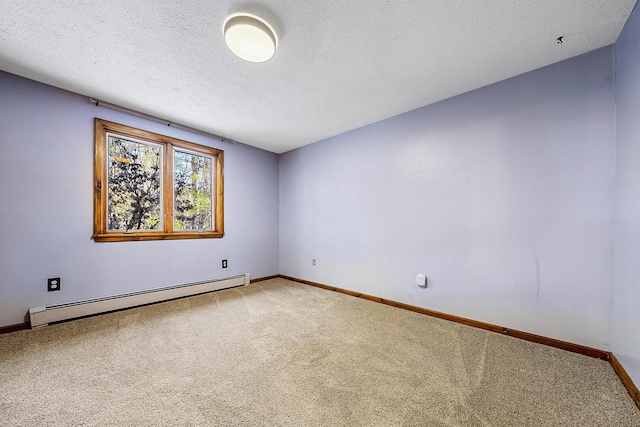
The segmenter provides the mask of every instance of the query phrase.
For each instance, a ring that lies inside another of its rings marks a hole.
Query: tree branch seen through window
[[[96,118],[95,158],[94,241],[148,240],[223,237],[223,151],[199,145]]]

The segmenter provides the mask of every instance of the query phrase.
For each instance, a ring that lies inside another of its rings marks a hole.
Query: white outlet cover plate
[[[426,287],[427,285],[427,279],[425,274],[418,274],[416,277],[416,284],[421,287]]]

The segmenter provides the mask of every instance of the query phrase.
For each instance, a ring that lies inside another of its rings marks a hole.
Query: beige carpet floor
[[[640,426],[640,412],[607,362],[429,317],[337,293],[278,279],[237,288],[0,336],[0,426],[537,426]]]

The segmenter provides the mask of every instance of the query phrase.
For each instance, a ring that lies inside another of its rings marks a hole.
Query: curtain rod
[[[165,124],[169,127],[187,131],[209,137],[213,137],[220,140],[221,142],[236,143],[236,141],[222,136],[183,125],[167,120],[133,110],[93,98],[89,98],[90,102],[98,107],[103,107],[117,111],[123,112],[134,116],[153,121],[158,123]]]

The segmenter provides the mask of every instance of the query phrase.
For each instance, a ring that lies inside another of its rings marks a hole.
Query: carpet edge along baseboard
[[[352,296],[427,315],[482,329],[557,348],[591,357],[608,361],[640,410],[640,392],[628,374],[613,353],[564,341],[525,332],[444,313],[374,296],[314,282],[279,274],[280,278]]]
[[[640,390],[636,386],[633,381],[619,361],[615,355],[612,352],[610,355],[610,363],[616,373],[619,377],[631,396],[634,401],[640,410]]]
[[[22,322],[24,323],[21,323],[10,325],[0,327],[0,335],[3,334],[14,332],[26,329],[28,328],[28,324],[26,322]]]
[[[471,319],[432,310],[395,301],[331,286],[283,275],[280,275],[281,278],[353,296],[407,310],[482,329],[525,340],[550,346],[596,358],[604,360],[609,360],[609,352],[577,344],[538,335]]]
[[[279,278],[282,276],[278,275],[271,275],[273,276],[269,276],[258,278],[250,279],[250,283],[255,283],[273,279]]]

